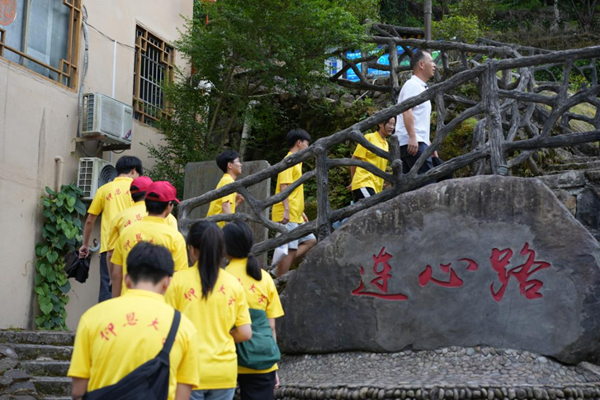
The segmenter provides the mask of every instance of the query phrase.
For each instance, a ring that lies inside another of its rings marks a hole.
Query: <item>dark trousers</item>
[[[98,301],[99,303],[112,298],[109,272],[107,266],[107,252],[100,253],[100,285]]]
[[[423,142],[418,142],[418,152],[414,155],[408,155],[407,145],[401,146],[400,149],[400,156],[402,161],[403,173],[405,174],[409,172],[421,155],[429,146]],[[418,174],[422,174],[428,171],[433,168],[433,162],[430,156],[423,164],[419,169]]]
[[[364,198],[367,198],[375,195],[376,194],[374,188],[369,187],[366,187],[362,188],[356,189],[352,191],[353,199],[355,203]]]
[[[273,372],[261,374],[238,374],[238,382],[240,390],[241,400],[274,400],[275,376],[276,372],[274,370]]]

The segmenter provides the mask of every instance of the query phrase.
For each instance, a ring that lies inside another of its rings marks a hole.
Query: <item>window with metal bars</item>
[[[75,88],[77,81],[77,68],[79,37],[82,17],[81,10],[81,0],[1,0],[0,5],[0,57],[21,65],[38,74],[54,81],[66,87]]]
[[[173,78],[174,49],[163,40],[149,32],[144,27],[136,26],[136,52],[135,57],[133,101],[135,118],[146,124],[153,125],[163,116],[170,115],[170,111],[165,101],[162,85],[165,81],[172,82]]]

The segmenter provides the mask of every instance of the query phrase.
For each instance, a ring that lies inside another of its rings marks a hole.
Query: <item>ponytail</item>
[[[213,290],[217,280],[224,252],[224,246],[223,233],[215,223],[203,221],[199,221],[192,225],[188,234],[187,240],[187,244],[193,247],[199,251],[198,267],[202,288],[202,298],[206,299]]]
[[[223,232],[225,240],[226,251],[227,255],[236,258],[248,258],[246,266],[246,274],[258,281],[262,280],[262,271],[257,258],[251,252],[253,244],[253,234],[251,228],[243,221],[237,220],[228,224],[223,228]]]

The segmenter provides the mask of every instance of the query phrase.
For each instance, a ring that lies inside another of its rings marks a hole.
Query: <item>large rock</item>
[[[528,350],[571,363],[587,360],[596,361],[600,353],[600,248],[597,242],[541,182],[533,179],[488,176],[448,181],[405,194],[350,218],[347,223],[311,251],[287,286],[284,307],[287,313],[279,325],[279,341],[284,352],[317,353],[354,350],[392,352],[409,347],[416,349],[434,349],[439,347],[484,345]]]

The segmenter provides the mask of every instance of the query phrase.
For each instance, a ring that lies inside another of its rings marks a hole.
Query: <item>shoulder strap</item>
[[[176,309],[174,315],[172,324],[167,338],[163,346],[162,352],[169,354],[171,350],[173,344],[177,333],[181,318],[181,313]]]

